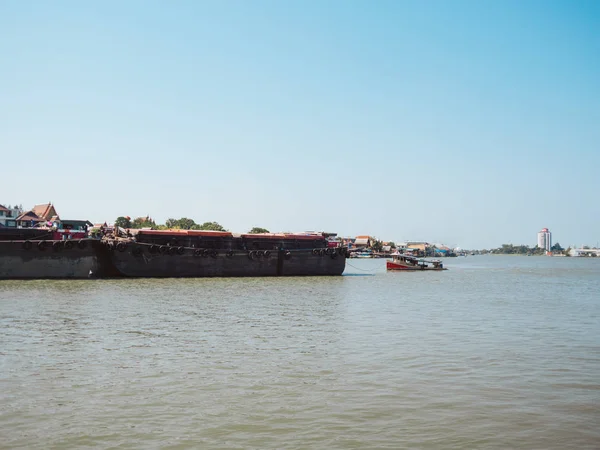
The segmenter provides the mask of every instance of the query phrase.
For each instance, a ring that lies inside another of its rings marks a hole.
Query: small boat
[[[443,267],[443,263],[438,260],[430,260],[420,259],[409,255],[396,253],[391,255],[393,259],[385,264],[388,271],[414,271],[431,270],[435,271],[448,270]]]

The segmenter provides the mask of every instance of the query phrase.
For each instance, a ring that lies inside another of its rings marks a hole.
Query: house
[[[4,205],[0,205],[0,227],[16,227],[16,218],[19,216],[20,212],[19,208],[17,206],[13,207],[9,206],[10,207],[5,207]]]
[[[369,248],[371,245],[371,237],[369,236],[357,236],[354,243],[354,247],[357,248]]]
[[[382,252],[386,253],[390,253],[397,248],[395,243],[393,242],[383,242],[382,245]]]
[[[50,202],[46,204],[42,204],[34,206],[31,211],[35,214],[40,218],[46,221],[51,221],[60,219],[54,207]]]
[[[36,215],[33,211],[28,211],[21,214],[16,218],[16,226],[22,228],[32,228],[41,223],[45,222],[45,220]]]
[[[428,254],[428,249],[430,248],[430,244],[426,242],[418,241],[408,241],[400,243],[397,247],[399,252],[402,253],[411,254],[419,256],[424,256]]]
[[[417,250],[421,252],[425,253],[427,248],[429,247],[429,243],[425,242],[408,242],[407,241],[406,246],[408,249]]]

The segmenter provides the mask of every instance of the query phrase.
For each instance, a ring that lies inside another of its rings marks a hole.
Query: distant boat
[[[388,271],[420,271],[424,270],[435,271],[448,270],[443,267],[443,263],[438,260],[431,260],[421,259],[408,255],[395,253],[397,254],[392,254],[392,260],[386,262],[386,267]]]

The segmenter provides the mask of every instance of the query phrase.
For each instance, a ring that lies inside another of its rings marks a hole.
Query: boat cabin
[[[446,270],[443,266],[442,262],[438,260],[430,260],[420,259],[410,255],[397,253],[392,255],[392,261],[388,261],[386,265],[388,270]]]

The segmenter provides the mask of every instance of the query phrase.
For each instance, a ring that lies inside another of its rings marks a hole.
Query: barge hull
[[[48,279],[53,278],[74,279],[93,278],[106,276],[110,271],[108,266],[110,262],[102,255],[105,251],[104,247],[99,241],[92,239],[85,239],[76,241],[69,241],[71,245],[65,246],[65,241],[0,241],[0,279]]]
[[[129,246],[125,251],[111,250],[111,259],[115,268],[120,275],[128,277],[251,277],[278,276],[302,276],[341,275],[345,268],[345,255],[314,255],[311,249],[287,251],[283,250],[273,251],[269,257],[257,257],[243,251],[232,252],[218,251],[209,256],[196,255],[188,249],[184,254],[150,254],[144,246]]]

